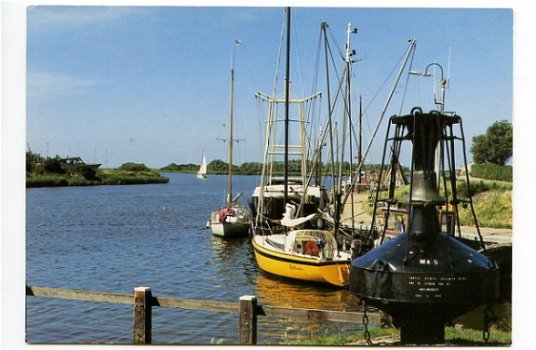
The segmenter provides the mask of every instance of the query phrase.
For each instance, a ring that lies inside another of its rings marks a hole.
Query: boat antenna
[[[290,24],[291,8],[287,6],[286,11],[287,22],[286,45],[286,67],[285,90],[285,137],[284,160],[284,203],[286,204],[288,201],[288,162],[289,130],[289,104],[290,94],[289,90],[290,86]]]

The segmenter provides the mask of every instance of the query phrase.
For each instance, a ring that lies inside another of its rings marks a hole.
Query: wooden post
[[[381,311],[380,312],[380,323],[381,327],[387,328],[391,328],[395,326],[393,324],[393,320],[392,316],[385,312]]]
[[[257,300],[255,296],[241,296],[239,300],[239,311],[239,345],[256,345],[257,341]]]
[[[150,287],[138,287],[134,289],[133,323],[133,340],[134,344],[151,344],[152,313],[152,295]]]

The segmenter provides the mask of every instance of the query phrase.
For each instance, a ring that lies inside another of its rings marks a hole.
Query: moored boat
[[[254,235],[252,242],[257,263],[262,270],[277,276],[312,282],[325,283],[342,287],[347,285],[349,280],[349,267],[350,253],[336,250],[337,244],[334,237],[330,231],[314,229],[296,229],[286,233],[266,235]]]
[[[223,237],[234,237],[247,235],[250,229],[251,223],[251,217],[249,211],[244,206],[233,205],[230,207],[224,207],[212,212],[208,225],[211,228],[213,235]]]
[[[233,146],[234,142],[239,141],[233,138],[233,104],[234,82],[234,50],[231,62],[230,104],[229,127],[229,135],[228,140],[224,140],[228,145],[228,157],[229,161],[228,168],[228,185],[227,190],[226,205],[212,212],[207,226],[211,228],[213,234],[222,237],[229,237],[246,236],[249,232],[251,224],[251,216],[247,208],[237,204],[237,200],[241,196],[241,192],[233,199],[232,188],[233,182],[232,178],[233,174],[232,164],[233,160]],[[242,41],[235,40],[236,47],[240,45]]]
[[[283,99],[260,94],[256,96],[269,103],[266,131],[264,159],[260,185],[255,190],[251,198],[250,205],[253,219],[252,230],[253,235],[252,242],[257,263],[261,270],[277,276],[304,281],[326,283],[336,286],[346,286],[349,282],[349,274],[350,254],[339,249],[335,231],[325,230],[322,213],[329,209],[329,200],[325,188],[317,181],[313,185],[312,176],[307,170],[307,156],[315,153],[307,148],[308,140],[305,126],[307,122],[304,113],[306,104],[320,97],[319,93],[303,99],[290,97],[289,76],[290,8],[287,8],[287,66],[285,82],[285,95]],[[275,143],[278,104],[285,104],[285,144],[280,146]],[[284,156],[284,175],[282,179],[275,176],[273,170],[276,156]],[[289,121],[298,126],[300,141],[293,145],[289,145]],[[295,156],[299,171],[299,176],[289,177],[289,155]],[[289,115],[290,104],[297,107],[298,119],[290,121]]]

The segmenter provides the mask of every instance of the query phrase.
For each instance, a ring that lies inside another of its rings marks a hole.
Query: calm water
[[[151,286],[154,295],[238,302],[240,295],[256,295],[261,303],[284,306],[341,310],[359,310],[357,300],[346,290],[277,281],[261,274],[256,266],[251,245],[247,239],[224,240],[213,236],[205,226],[211,211],[225,202],[226,176],[211,176],[205,181],[196,180],[195,175],[165,174],[171,179],[168,184],[158,185],[111,186],[29,189],[27,193],[27,285],[123,293],[132,293],[136,286]],[[27,299],[27,342],[32,343],[132,343],[132,309],[130,305],[84,302],[32,297]],[[238,336],[238,316],[206,312],[174,309],[153,308],[153,344],[236,344]],[[341,329],[341,323],[299,324],[261,317],[259,321],[259,344],[273,344],[313,333],[327,333],[335,329]],[[243,192],[243,202],[250,195],[258,180],[252,176],[235,176],[234,193]],[[359,331],[359,325],[344,325],[343,332]]]

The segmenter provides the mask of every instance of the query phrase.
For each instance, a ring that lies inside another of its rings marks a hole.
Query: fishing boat
[[[270,274],[296,280],[324,283],[343,287],[349,284],[349,265],[352,254],[339,248],[335,232],[324,228],[322,213],[329,209],[329,199],[326,189],[316,181],[313,185],[312,175],[308,173],[306,156],[311,150],[307,149],[306,119],[304,114],[305,104],[320,97],[319,93],[303,99],[290,97],[290,71],[289,67],[290,55],[290,8],[286,8],[287,25],[285,95],[283,99],[258,93],[256,96],[269,104],[265,138],[265,148],[260,186],[256,187],[250,201],[253,220],[252,229],[253,236],[252,243],[256,260],[260,269]],[[281,145],[275,144],[278,104],[285,104],[285,144]],[[289,145],[289,109],[293,106],[297,107],[298,120],[291,120],[299,126],[299,144]],[[282,179],[274,176],[275,157],[284,155],[284,175]],[[289,177],[289,153],[298,158],[295,163],[301,169],[299,177]]]
[[[206,179],[207,177],[207,162],[206,157],[204,152],[203,150],[201,158],[200,167],[198,171],[197,170],[197,175],[196,175],[198,179]]]
[[[233,183],[232,179],[233,173],[232,165],[233,161],[233,146],[234,142],[239,141],[233,138],[233,106],[234,84],[234,49],[233,51],[230,78],[230,102],[229,125],[229,136],[227,140],[223,140],[228,144],[228,181],[226,201],[226,205],[212,212],[207,226],[211,228],[213,235],[223,237],[231,237],[244,236],[248,234],[251,224],[251,216],[247,208],[236,203],[242,194],[240,193],[233,199]],[[236,46],[239,46],[241,42],[238,40],[235,41]]]

